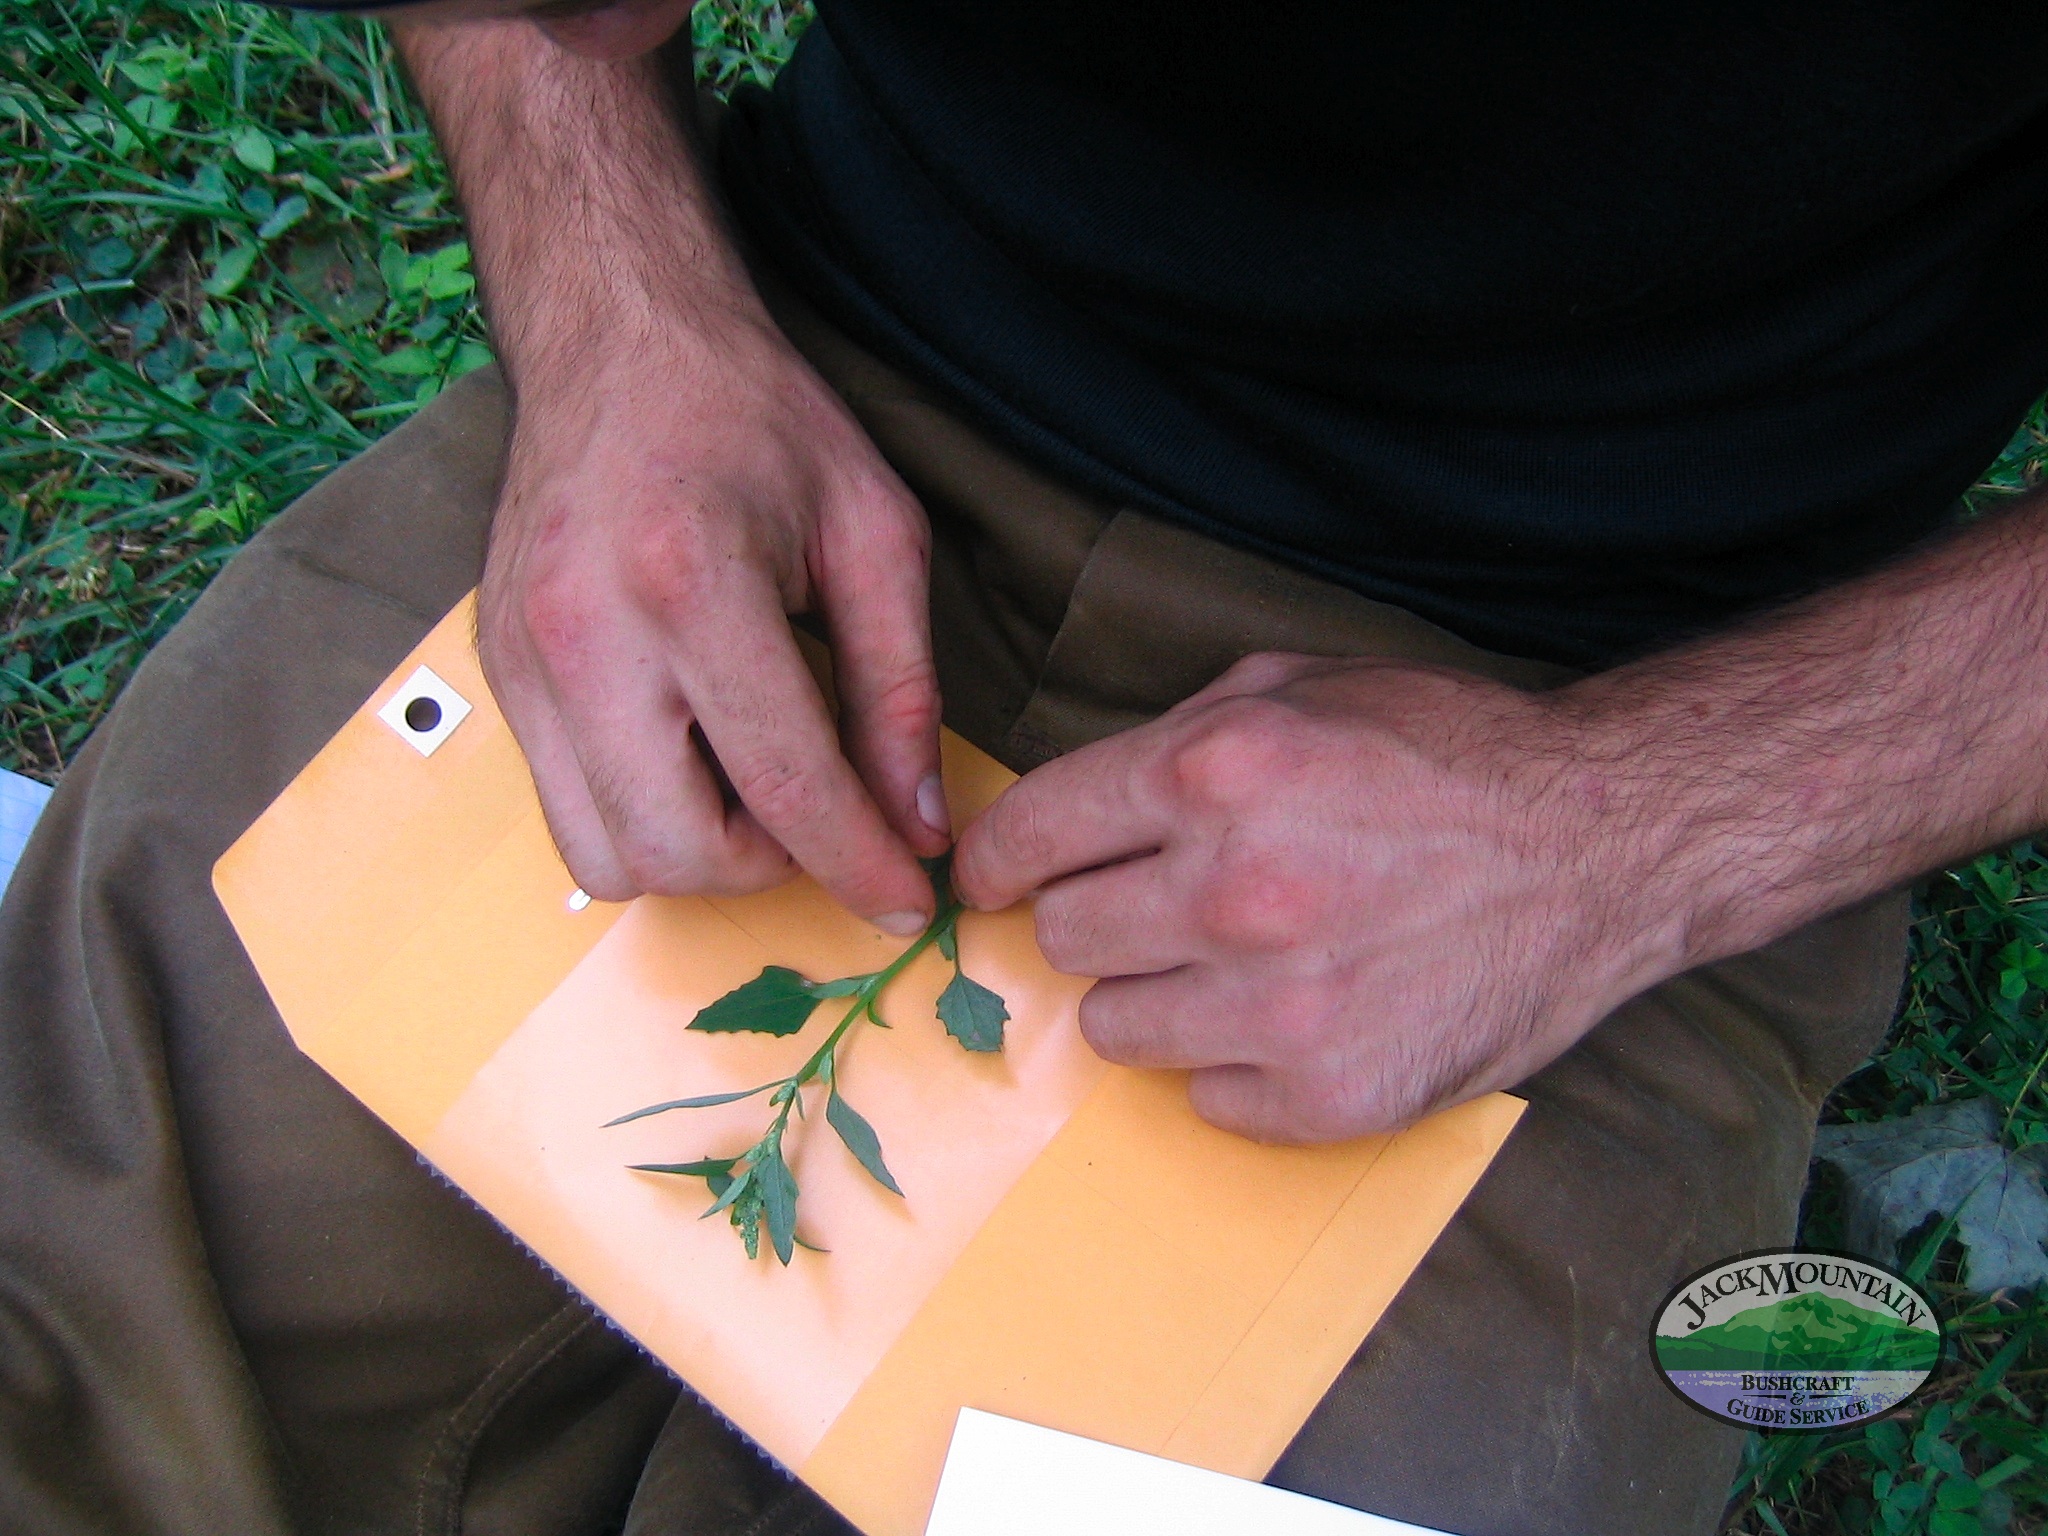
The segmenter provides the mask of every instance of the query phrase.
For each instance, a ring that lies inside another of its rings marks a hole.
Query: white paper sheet
[[[960,1411],[926,1536],[1444,1536],[1412,1525],[1172,1461],[972,1409]]]
[[[25,846],[30,832],[52,792],[48,787],[7,770],[0,770],[0,893],[4,891]]]

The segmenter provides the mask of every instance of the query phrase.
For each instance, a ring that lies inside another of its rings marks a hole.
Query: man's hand
[[[1191,1068],[1194,1107],[1219,1125],[1270,1140],[1318,1140],[1395,1127],[1443,1105],[1526,1078],[1627,998],[1685,969],[1761,946],[1813,920],[2048,821],[2048,501],[2040,496],[1887,568],[1724,634],[1535,696],[1451,672],[1377,662],[1255,656],[1157,721],[1053,761],[1013,785],[959,840],[956,884],[976,906],[997,907],[1036,891],[1040,945],[1061,970],[1105,978],[1082,1003],[1083,1033],[1112,1061]]]
[[[775,330],[721,226],[661,64],[620,54],[655,44],[689,12],[686,0],[638,0],[552,24],[572,54],[520,20],[400,29],[401,43],[458,175],[496,342],[516,393],[513,440],[480,596],[479,644],[486,675],[529,761],[555,839],[575,878],[594,896],[757,890],[803,866],[850,908],[894,932],[918,932],[931,908],[932,891],[914,856],[939,853],[949,840],[936,750],[939,706],[927,628],[927,528],[921,511],[837,399]],[[799,654],[786,614],[820,614],[833,642],[842,719],[836,728]]]
[[[1433,1108],[1521,1081],[1657,972],[1660,944],[1626,872],[1634,856],[1574,782],[1566,724],[1547,700],[1458,673],[1389,663],[1255,656],[1157,721],[1056,759],[1020,781],[962,836],[955,867],[958,889],[977,906],[1000,907],[1035,890],[1038,942],[1058,970],[1104,978],[1082,1001],[1081,1030],[1099,1054],[1127,1066],[1195,1068],[1189,1091],[1197,1111],[1220,1126],[1268,1141],[1319,1141],[1401,1126]]]
[[[928,644],[924,515],[833,395],[763,319],[726,318],[715,328],[704,317],[648,316],[625,344],[547,371],[524,389],[480,603],[480,649],[494,691],[526,751],[559,846],[584,888],[597,896],[759,889],[788,877],[793,857],[852,909],[915,933],[930,891],[903,844],[932,855],[945,847],[944,809],[935,783],[938,700]],[[833,636],[849,764],[784,614],[821,611]],[[730,803],[704,749],[707,741],[734,795]]]

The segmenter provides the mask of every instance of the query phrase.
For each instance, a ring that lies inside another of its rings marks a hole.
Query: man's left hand
[[[1584,755],[1569,711],[1552,700],[1453,671],[1393,663],[1271,654],[1251,657],[1161,718],[1048,763],[1018,782],[961,836],[954,871],[959,891],[978,908],[999,908],[1036,891],[1037,938],[1050,963],[1065,973],[1103,977],[1082,1002],[1081,1031],[1101,1056],[1133,1067],[1193,1069],[1190,1100],[1206,1120],[1264,1141],[1315,1142],[1399,1127],[1434,1109],[1520,1081],[1564,1050],[1623,1000],[1681,968],[1685,921],[1655,902],[1656,838],[1633,831],[1602,767]]]

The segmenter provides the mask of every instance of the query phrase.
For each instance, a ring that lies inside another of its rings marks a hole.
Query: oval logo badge
[[[1880,1415],[1908,1400],[1926,1383],[1942,1356],[1943,1328],[1927,1293],[1885,1267],[1849,1255],[1787,1248],[1726,1259],[1691,1276],[1672,1291],[1656,1315],[1651,1341],[1657,1366],[1667,1384],[1691,1406],[1727,1423],[1764,1432],[1810,1432],[1853,1425]]]

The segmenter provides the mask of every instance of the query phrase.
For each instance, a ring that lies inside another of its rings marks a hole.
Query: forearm
[[[477,603],[478,660],[528,762],[554,840],[578,885],[598,899],[760,890],[803,868],[846,907],[890,932],[922,931],[934,894],[917,862],[947,845],[938,753],[938,697],[929,648],[925,516],[839,400],[774,326],[724,228],[675,83],[690,74],[659,50],[687,21],[691,0],[609,0],[541,20],[402,27],[399,45],[434,121],[461,194],[495,342],[517,402]],[[786,619],[797,611],[819,614],[833,643],[839,716],[829,713]]]
[[[2048,823],[2048,501],[2039,500],[1970,527],[1901,563],[1718,637],[1583,681],[1557,695],[1585,748],[1565,790],[1631,848],[1624,901],[1641,897],[1671,959],[1687,966],[1751,948],[1818,916]]]
[[[531,22],[507,20],[448,25],[401,24],[395,29],[402,55],[429,110],[461,196],[496,346],[517,390],[531,380],[575,376],[590,355],[603,351],[628,355],[655,329],[671,340],[695,321],[711,327],[727,317],[761,318],[757,298],[727,235],[690,137],[685,111],[659,52],[606,62],[567,51]]]

